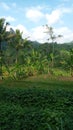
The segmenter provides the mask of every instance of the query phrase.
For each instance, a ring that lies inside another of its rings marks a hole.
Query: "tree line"
[[[47,29],[47,32],[44,32],[48,34],[48,37],[49,43],[47,43],[41,44],[35,41],[33,42],[29,40],[28,39],[28,38],[23,39],[22,37],[22,33],[17,29],[15,32],[11,27],[9,32],[8,30],[7,32],[7,26],[9,26],[9,23],[4,20],[6,19],[2,18],[0,20],[0,77],[1,79],[5,76],[17,78],[22,78],[35,75],[42,74],[54,74],[54,70],[58,68],[60,70],[64,70],[69,72],[72,77],[73,73],[73,42],[68,43],[58,44],[56,41],[57,38],[61,38],[63,36],[61,35],[56,36],[53,31],[53,28],[48,26],[49,25],[45,25]]]

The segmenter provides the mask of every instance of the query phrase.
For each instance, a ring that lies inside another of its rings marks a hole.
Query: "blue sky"
[[[29,36],[30,37],[29,39],[34,41],[36,40],[42,43],[45,42],[48,36],[46,33],[43,32],[47,29],[42,25],[44,25],[48,24],[48,26],[52,26],[56,35],[60,34],[64,36],[60,39],[58,39],[58,42],[64,42],[73,41],[73,2],[72,2],[73,0],[14,0],[0,0],[0,18],[4,17],[10,24],[10,28],[11,26],[14,30],[16,29],[20,29],[21,32],[23,32],[23,36],[24,38]]]

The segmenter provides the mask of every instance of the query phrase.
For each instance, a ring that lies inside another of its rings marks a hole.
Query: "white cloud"
[[[17,20],[15,18],[11,16],[6,16],[8,17],[4,16],[4,18],[5,18],[7,22],[13,22]]]
[[[22,32],[23,39],[24,38],[30,37],[28,38],[33,41],[37,41],[41,43],[47,42],[46,41],[47,37],[46,33],[44,33],[45,30],[43,26],[39,26],[34,28],[29,31],[28,31],[26,27],[20,24],[15,27],[13,26],[8,26],[7,29],[8,32],[10,29],[11,28],[13,28],[14,31],[17,29],[21,30],[19,31]]]
[[[56,34],[60,34],[64,36],[60,39],[59,40],[60,43],[68,42],[73,41],[73,31],[67,27],[63,27],[59,28],[56,28],[55,31]]]
[[[47,20],[47,24],[51,25],[55,24],[59,22],[59,23],[63,23],[62,16],[63,18],[64,14],[70,13],[73,12],[73,9],[72,8],[68,8],[61,6],[60,8],[60,6],[56,9],[51,11],[53,12],[49,13],[44,12],[44,7],[40,6],[36,6],[38,7],[33,8],[35,7],[30,8],[26,10],[26,15],[25,13],[27,19],[28,18],[30,21],[37,22],[42,19],[43,21],[43,19]]]
[[[40,26],[33,28],[31,31],[31,37],[30,37],[32,41],[37,41],[41,43],[46,42],[46,34],[43,32],[45,31],[43,27],[44,26]]]
[[[49,39],[49,34],[44,33],[46,30],[47,29],[42,26],[38,26],[38,27],[33,28],[31,32],[31,37],[30,37],[32,41],[37,41],[41,43],[47,42],[48,37]],[[67,27],[62,27],[54,29],[54,32],[56,36],[60,34],[61,35],[63,35],[63,37],[57,39],[57,42],[60,43],[68,42],[73,41],[73,31],[71,30]]]
[[[15,27],[13,26],[10,26],[6,29],[9,30],[11,28],[15,29],[13,30],[19,29],[21,33],[22,31],[23,33],[22,35],[24,39],[25,38],[29,37],[29,39],[33,41],[37,41],[41,43],[43,43],[47,42],[47,40],[49,36],[49,34],[44,33],[46,30],[46,28],[42,26],[39,26],[34,28],[29,31],[28,32],[27,28],[20,24]],[[56,28],[55,27],[54,32],[56,36],[60,34],[61,35],[63,35],[63,37],[58,39],[57,40],[58,43],[61,43],[73,41],[73,31],[71,30],[67,27],[59,27],[61,28]]]
[[[2,2],[0,3],[2,7],[6,10],[9,10],[11,8],[4,2]]]
[[[64,7],[60,9],[62,12],[62,14],[67,13],[71,13],[73,10],[73,8],[66,8]]]
[[[32,8],[27,10],[26,13],[26,17],[31,21],[36,22],[40,20],[40,19],[44,17],[44,15],[40,10],[40,6],[37,8]]]
[[[10,16],[1,16],[0,18],[4,18],[7,22],[15,22],[16,20],[14,17]]]
[[[72,9],[63,7],[61,8],[59,8],[52,11],[51,14],[45,14],[46,19],[48,24],[51,25],[55,24],[59,22],[62,23],[63,21],[61,19],[65,13],[71,13],[72,11]]]
[[[46,14],[46,18],[48,22],[49,25],[51,25],[59,21],[61,17],[61,15],[62,15],[60,10],[58,9],[55,10],[51,12],[53,13],[49,14]]]

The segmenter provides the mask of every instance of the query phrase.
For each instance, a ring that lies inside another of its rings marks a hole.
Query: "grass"
[[[9,130],[7,129],[14,130],[51,130],[73,130],[73,83],[72,79],[70,79],[66,77],[52,77],[48,75],[40,75],[37,77],[38,76],[31,77],[21,81],[17,81],[7,80],[0,82],[0,124],[0,129],[3,130]]]

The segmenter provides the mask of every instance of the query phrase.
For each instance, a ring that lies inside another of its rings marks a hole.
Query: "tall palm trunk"
[[[54,42],[52,41],[53,46],[52,53],[52,68],[54,68]]]

